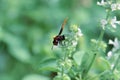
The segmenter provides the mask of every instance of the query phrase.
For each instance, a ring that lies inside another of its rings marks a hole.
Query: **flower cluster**
[[[120,40],[119,42],[117,38],[115,38],[114,41],[110,40],[109,39],[109,44],[113,45],[114,47],[113,46],[113,51],[118,51],[116,50],[120,49]]]
[[[66,46],[65,47],[64,49],[69,50],[71,52],[73,52],[75,49],[78,43],[79,38],[83,35],[80,28],[79,29],[77,25],[71,25],[69,30],[70,32],[71,33],[64,35],[66,36],[65,45],[62,47]]]
[[[117,16],[112,14],[114,14],[114,11],[116,11],[120,10],[120,3],[116,3],[118,2],[115,0],[101,0],[101,2],[97,2],[97,5],[104,7],[105,11],[106,9],[106,15],[107,13],[106,17],[100,20],[100,24],[103,30],[101,32],[103,31],[104,32],[105,29],[108,28],[112,30],[117,28],[118,25],[120,25],[120,20],[117,20]],[[120,71],[120,63],[119,65],[120,57],[120,53],[119,55],[120,51],[120,42],[117,37],[116,39],[115,37],[114,41],[111,40],[110,39],[108,44],[111,45],[113,45],[113,47],[109,52],[108,50],[107,57],[107,62],[110,67],[111,68],[109,72],[113,74],[115,74],[113,75],[113,77],[114,78],[109,78],[109,77],[108,75],[107,79],[113,79],[118,80],[118,78],[120,79],[118,76],[117,77],[115,76],[114,76],[115,75],[118,75],[119,72],[120,75],[119,69]],[[103,38],[103,33],[102,35]],[[115,72],[117,71],[118,73]]]
[[[97,2],[97,5],[102,6],[107,6],[105,5],[110,4],[110,2],[106,2],[103,0],[100,1],[102,2]]]
[[[76,47],[78,43],[81,36],[83,35],[80,28],[79,29],[77,25],[71,25],[69,29],[69,34],[64,35],[67,36],[64,38],[66,38],[64,42],[63,49],[67,55],[68,57],[72,57],[73,53],[76,49]]]
[[[101,2],[97,2],[97,5],[102,6],[106,8],[113,10],[111,11],[120,10],[120,3],[114,3],[111,1],[109,1],[101,0]],[[108,8],[108,6],[109,6],[109,7]]]
[[[111,7],[112,11],[119,10],[120,10],[120,4],[118,3],[113,3],[115,4],[111,4]]]
[[[77,25],[72,25],[70,28],[71,33],[73,34],[74,32],[74,38],[72,40],[72,45],[75,46],[76,46],[79,38],[80,37],[83,35],[80,28],[77,27]]]
[[[119,59],[118,55],[119,57],[120,55],[117,53],[119,53],[120,47],[120,40],[119,42],[117,38],[115,38],[114,41],[111,40],[110,39],[108,44],[113,45],[112,51],[111,49],[107,54],[107,57],[111,64],[111,68],[112,70],[115,65],[115,61],[118,61],[115,59]]]
[[[107,19],[109,20],[104,19],[103,18],[100,22],[103,29],[104,30],[106,29],[104,28],[108,25],[109,25],[113,28],[115,29],[117,25],[120,25],[120,21],[117,21],[116,16],[115,16],[111,19]]]
[[[97,5],[105,7],[105,8],[107,12],[107,18],[105,19],[101,19],[101,21],[100,22],[103,29],[104,30],[106,29],[104,28],[108,25],[109,25],[113,28],[115,29],[117,25],[120,25],[120,21],[117,20],[116,16],[114,16],[111,18],[109,18],[110,14],[111,13],[116,10],[120,10],[120,4],[118,3],[114,3],[111,1],[107,1],[101,0],[101,2],[97,2]]]
[[[107,54],[109,58],[114,54],[112,53],[114,53],[120,49],[120,40],[119,42],[117,38],[115,38],[114,41],[111,40],[110,39],[108,44],[113,45],[113,46],[112,50],[107,53],[109,54]]]
[[[66,58],[63,63],[63,60],[58,60],[58,62],[59,68],[63,67],[67,73],[71,68],[72,66],[72,60],[67,58]]]
[[[73,53],[76,49],[77,43],[78,45],[79,38],[83,35],[80,28],[79,29],[77,25],[71,25],[69,31],[71,31],[67,34],[65,34],[65,38],[63,46],[62,44],[61,47],[63,50],[64,54],[62,58],[61,58],[57,61],[58,65],[58,71],[59,69],[58,75],[53,79],[56,80],[71,80],[69,76],[70,71],[71,71],[74,64],[73,65],[74,60],[73,57]]]

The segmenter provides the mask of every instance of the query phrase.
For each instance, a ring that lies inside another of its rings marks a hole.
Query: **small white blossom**
[[[111,4],[111,7],[112,11],[116,10],[117,5],[115,4]]]
[[[117,38],[115,38],[114,41],[110,40],[109,39],[109,44],[113,45],[115,50],[116,50],[120,48],[119,42]]]
[[[116,3],[112,4],[111,3],[111,7],[112,11],[119,10],[120,10],[120,4],[118,3],[114,4]]]
[[[97,2],[97,5],[104,6],[108,3],[103,0],[100,1],[102,2]]]
[[[108,59],[112,57],[113,54],[112,51],[110,51],[107,53]]]
[[[77,45],[77,41],[72,41],[72,45],[75,46]]]
[[[101,22],[101,25],[104,30],[105,28],[105,27],[107,24],[108,23],[107,20],[103,19],[99,22]]]
[[[120,4],[118,2],[117,5],[117,9],[120,10]]]
[[[78,36],[82,36],[83,35],[80,28],[78,28],[77,36],[78,34]]]
[[[120,21],[118,21],[116,20],[116,16],[114,16],[114,18],[110,20],[110,23],[113,28],[116,28],[116,24],[120,24]]]
[[[113,69],[114,65],[115,64],[111,64],[111,69]]]

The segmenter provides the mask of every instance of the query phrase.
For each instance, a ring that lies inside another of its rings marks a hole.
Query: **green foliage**
[[[102,7],[97,6],[96,3],[98,1],[88,0],[89,1],[81,0],[27,0],[0,0],[0,80],[57,80],[87,80],[91,79],[92,80],[113,79],[118,80],[120,74],[119,53],[119,49],[116,50],[116,48],[112,43],[113,47],[108,44],[108,40],[116,37],[120,40],[120,27],[118,27],[119,19],[120,15],[119,14],[119,10],[114,10],[113,12],[110,7],[111,3]],[[52,43],[53,37],[57,35],[61,26],[62,22],[67,16],[69,18],[67,23],[64,29],[62,34],[64,34],[66,39],[61,43],[64,45],[60,45],[51,49],[53,45]],[[115,15],[118,22],[114,24],[116,24],[116,29],[114,29],[114,25],[111,26],[111,20],[115,19]],[[105,28],[104,31],[101,27],[102,24],[98,22],[102,19],[108,23],[104,23]],[[108,51],[111,51],[113,53],[112,57],[108,58]],[[106,8],[108,12],[104,12]],[[119,9],[119,7],[114,8]],[[117,2],[112,2],[115,3]],[[80,30],[79,28],[80,25]]]

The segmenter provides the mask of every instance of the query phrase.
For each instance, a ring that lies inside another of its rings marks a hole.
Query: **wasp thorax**
[[[58,43],[61,43],[64,39],[65,41],[65,36],[63,35],[59,35],[55,37],[54,38],[53,43],[54,45],[58,45]]]

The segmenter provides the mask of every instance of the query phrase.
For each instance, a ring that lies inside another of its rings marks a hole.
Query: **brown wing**
[[[61,34],[66,23],[68,19],[69,18],[65,18],[63,23],[62,24],[60,31],[58,35],[62,35]]]

